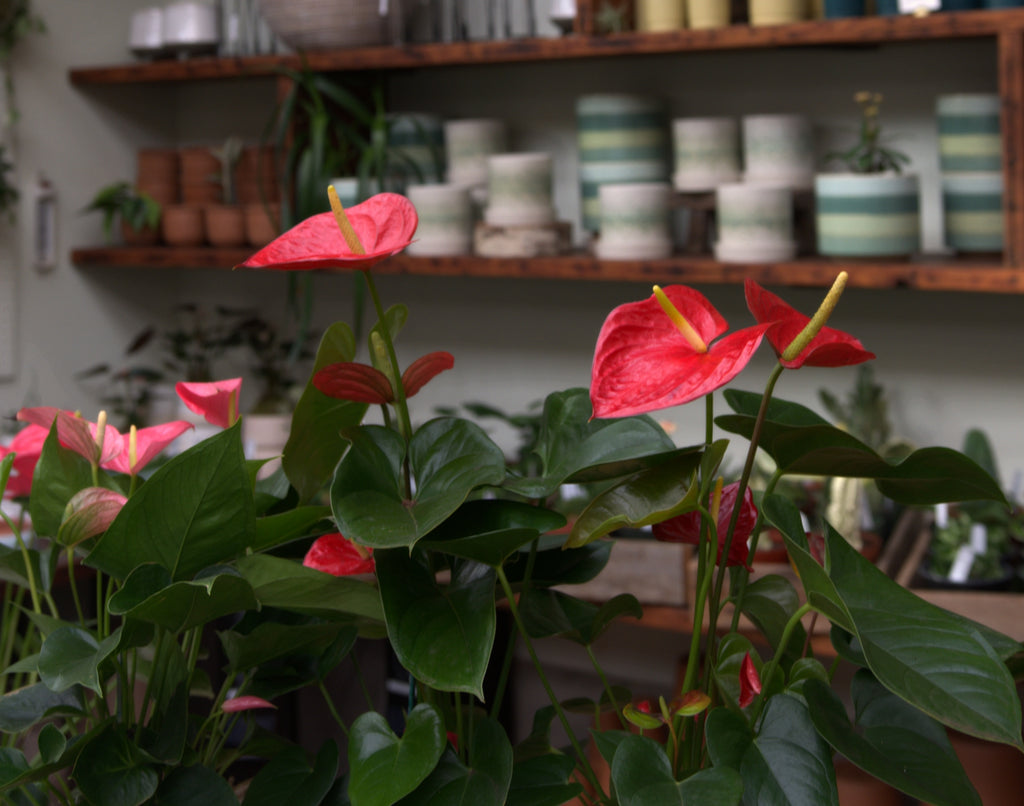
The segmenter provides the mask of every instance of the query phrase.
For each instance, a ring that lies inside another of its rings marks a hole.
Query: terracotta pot
[[[222,203],[222,195],[220,183],[220,163],[209,147],[200,146],[180,149],[180,165],[181,201],[188,204]]]
[[[210,205],[205,208],[206,226],[206,233],[208,241],[215,246],[240,246],[246,243],[245,219],[242,207],[235,205]]]
[[[121,235],[123,243],[127,246],[151,246],[160,242],[160,231],[156,229],[145,227],[138,231],[122,220],[121,225]]]
[[[236,194],[238,203],[244,205],[260,202],[274,202],[280,195],[275,168],[273,148],[253,145],[244,148],[238,162],[236,173]]]
[[[245,205],[244,210],[245,241],[250,245],[257,246],[262,246],[270,242],[279,234],[280,210],[280,204],[265,204],[256,202]]]
[[[165,206],[162,217],[162,229],[164,241],[170,246],[188,247],[201,245],[205,240],[205,234],[203,208],[199,206],[186,204]]]
[[[149,195],[162,205],[179,203],[180,189],[180,163],[178,151],[174,149],[142,149],[137,154],[136,187]]]

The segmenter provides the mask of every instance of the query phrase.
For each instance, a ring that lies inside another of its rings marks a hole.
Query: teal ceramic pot
[[[815,180],[815,198],[818,252],[824,256],[847,257],[899,257],[908,256],[920,250],[920,206],[918,177],[911,175],[882,174],[819,174]]]
[[[897,15],[901,13],[898,0],[876,0],[876,15],[886,16]]]
[[[939,140],[940,169],[944,173],[975,172],[1000,172],[1002,168],[1001,103],[998,95],[993,93],[942,94],[936,100],[936,110]]]
[[[946,174],[942,178],[943,218],[947,245],[960,253],[993,253],[1002,251],[1004,226],[1003,203],[1003,179],[1001,173],[980,173],[976,174]]]
[[[441,183],[445,176],[445,149],[444,126],[442,119],[435,115],[416,113],[395,113],[388,118],[388,143],[395,158],[395,167],[406,183]]]
[[[584,228],[592,232],[600,229],[598,189],[604,182],[664,182],[669,180],[671,171],[671,148],[667,107],[662,99],[647,96],[623,94],[593,94],[579,97],[576,105],[578,148]]]
[[[865,0],[824,0],[824,12],[826,18],[843,18],[864,16],[866,5]]]
[[[981,7],[980,0],[942,0],[940,8],[943,11],[954,11],[973,10]]]
[[[1012,8],[1024,5],[1024,0],[985,0],[983,7],[991,9],[1004,8]]]

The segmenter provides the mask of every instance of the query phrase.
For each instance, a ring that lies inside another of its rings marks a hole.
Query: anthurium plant
[[[855,364],[874,357],[856,338],[824,325],[842,293],[843,275],[812,317],[751,282],[745,287],[754,323],[734,331],[700,293],[675,285],[613,310],[597,338],[591,388],[556,391],[546,398],[530,471],[511,473],[501,450],[476,423],[450,415],[418,421],[409,403],[425,383],[442,383],[455,358],[441,349],[401,365],[395,345],[409,314],[404,304],[383,305],[371,267],[407,246],[416,230],[416,212],[403,197],[384,194],[308,219],[242,264],[243,269],[352,269],[364,273],[377,316],[363,361],[347,324],[329,327],[294,415],[280,471],[264,479],[244,457],[237,411],[238,380],[180,385],[181,398],[223,429],[147,474],[145,464],[186,426],[177,423],[125,433],[59,409],[27,409],[18,416],[30,424],[3,459],[3,481],[32,521],[12,524],[16,545],[2,548],[4,693],[0,700],[0,797],[10,803],[191,804],[406,806],[607,804],[708,806],[837,804],[836,754],[913,797],[941,806],[981,804],[947,739],[946,728],[1024,749],[1015,680],[1021,644],[984,626],[930,605],[888,579],[832,529],[808,536],[794,504],[774,491],[787,473],[867,477],[892,499],[914,505],[973,498],[1005,503],[997,482],[966,456],[947,448],[921,448],[895,464],[805,407],[773,397],[787,373]],[[619,616],[643,617],[642,606],[628,593],[598,603],[567,593],[615,560],[611,532],[649,524],[660,539],[692,543],[697,557],[697,593],[682,685],[654,701],[636,700],[602,670],[593,644]],[[399,724],[370,708],[346,724],[324,680],[329,671],[350,661],[356,639],[387,641],[413,682]],[[556,635],[577,644],[599,671],[588,710],[617,718],[616,727],[577,736],[535,647]],[[514,736],[500,720],[513,654],[496,636],[500,610],[507,611],[550,699],[526,736]],[[338,722],[337,735],[311,754],[256,719],[301,687],[319,689]],[[799,583],[772,574],[750,579],[759,532],[769,524],[783,534]],[[714,411],[715,397],[765,344],[779,356],[764,393],[725,390],[726,411]],[[707,429],[677,445],[648,413],[670,406],[704,403]],[[599,491],[571,524],[545,504],[563,484],[587,482]],[[778,468],[762,490],[747,484],[758,446]],[[837,657],[857,668],[849,688],[833,679]],[[725,480],[720,471],[730,450],[742,456],[740,475]],[[832,648],[824,651],[807,636],[828,621]],[[213,668],[203,662],[211,641],[224,659]],[[551,744],[556,721],[569,737],[564,747]],[[363,423],[370,405],[381,408],[380,424]],[[243,779],[238,760],[261,760]],[[595,769],[597,754],[608,764],[607,778]]]

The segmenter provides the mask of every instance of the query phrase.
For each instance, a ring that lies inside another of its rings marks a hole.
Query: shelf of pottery
[[[808,117],[789,114],[671,118],[661,100],[639,95],[585,95],[576,100],[577,154],[582,231],[574,240],[570,223],[560,219],[553,203],[552,154],[510,152],[507,126],[499,119],[442,120],[429,116],[397,116],[392,126],[392,145],[420,166],[422,180],[404,188],[422,215],[411,255],[430,256],[538,257],[565,254],[581,246],[603,261],[664,259],[680,253],[711,254],[722,263],[780,263],[801,255],[873,258],[906,258],[921,251],[919,181],[915,173],[819,174],[814,123]],[[946,245],[957,254],[992,254],[1003,250],[1002,153],[998,96],[993,94],[938,95],[936,105]],[[356,201],[351,178],[335,183],[343,200]]]

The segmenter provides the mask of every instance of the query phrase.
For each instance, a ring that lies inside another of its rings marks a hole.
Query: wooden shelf
[[[850,272],[849,286],[868,289],[907,288],[927,290],[1008,293],[1024,293],[1024,271],[1004,266],[994,260],[988,261],[959,259],[891,262],[831,260],[808,258],[782,263],[752,264],[725,264],[704,256],[683,256],[657,261],[601,261],[583,253],[560,257],[533,258],[429,257],[398,255],[376,266],[375,272],[385,274],[571,280],[594,280],[705,284],[738,284],[748,277],[766,285],[829,287],[840,269]],[[74,250],[71,262],[80,267],[186,268],[227,270],[249,257],[255,249],[229,249],[208,247],[181,249],[162,247],[108,247]]]
[[[430,67],[548,61],[585,58],[612,57],[723,50],[758,49],[803,46],[865,45],[922,40],[989,37],[1024,29],[1024,9],[1011,9],[937,13],[921,17],[905,15],[836,19],[772,26],[736,25],[718,29],[600,35],[574,34],[558,38],[528,38],[507,40],[417,44],[312,52],[305,55],[305,62],[313,71],[403,70]],[[69,78],[74,85],[174,82],[278,75],[280,67],[299,69],[304,62],[298,55],[263,55],[247,57],[172,59],[71,69]]]

